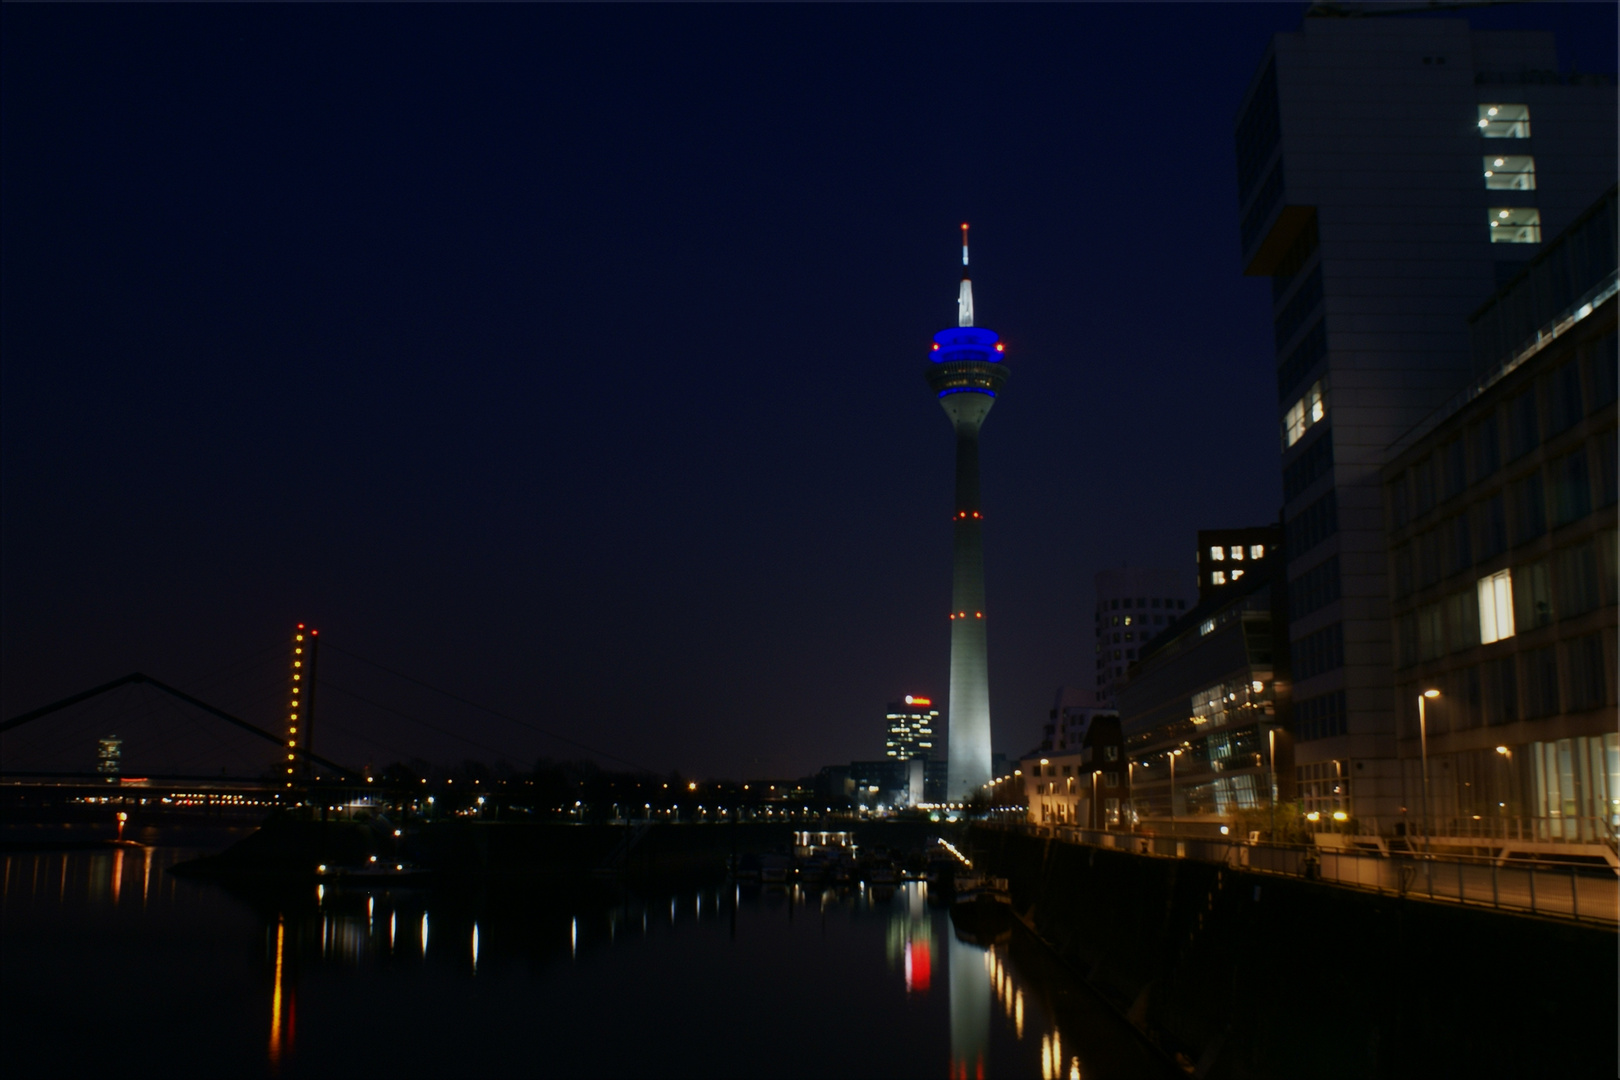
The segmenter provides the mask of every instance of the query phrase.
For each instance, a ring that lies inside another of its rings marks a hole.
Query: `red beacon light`
[[[1001,352],[1005,352],[1005,345],[1002,343],[997,343],[995,346],[996,351]]]
[[[937,352],[940,348],[940,344],[936,342],[932,344],[932,350]]]

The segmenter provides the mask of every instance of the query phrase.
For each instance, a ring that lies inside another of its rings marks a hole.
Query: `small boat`
[[[1010,938],[1013,914],[1007,878],[998,878],[969,871],[956,874],[950,917],[960,939],[984,946]]]

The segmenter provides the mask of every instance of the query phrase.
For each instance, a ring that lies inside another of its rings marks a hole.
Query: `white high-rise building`
[[[1463,18],[1306,18],[1298,31],[1274,35],[1239,110],[1236,126],[1242,260],[1247,273],[1272,278],[1279,425],[1295,710],[1309,716],[1331,704],[1344,722],[1320,725],[1295,748],[1300,776],[1329,770],[1345,778],[1351,815],[1380,828],[1400,821],[1403,800],[1396,763],[1387,545],[1379,473],[1392,445],[1473,378],[1468,317],[1616,180],[1616,96],[1612,79],[1560,73],[1551,33],[1474,31]],[[1431,554],[1465,552],[1475,522],[1460,514],[1420,541]]]

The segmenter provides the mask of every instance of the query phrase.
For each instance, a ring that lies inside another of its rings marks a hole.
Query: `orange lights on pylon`
[[[955,518],[957,520],[967,519],[969,518],[982,520],[982,514],[976,511],[972,512],[964,511],[959,511]]]
[[[301,712],[304,716],[303,743],[307,760],[314,688],[316,653],[315,648],[317,631],[308,629],[306,642],[306,624],[298,623],[294,633],[290,675],[291,690],[286,731],[287,760],[285,786],[290,790],[294,785],[297,773],[300,739],[299,723]]]

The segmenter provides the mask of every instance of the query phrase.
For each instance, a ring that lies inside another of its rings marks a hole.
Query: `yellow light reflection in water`
[[[472,952],[472,963],[473,971],[476,975],[479,953],[479,927],[475,921],[472,930],[471,946]]]
[[[389,925],[389,943],[390,953],[394,948],[396,939],[397,919],[397,912],[391,911]]]
[[[1043,1035],[1041,1043],[1041,1072],[1042,1080],[1053,1080],[1052,1069],[1052,1057],[1049,1036]]]
[[[152,848],[143,848],[144,857],[142,891],[142,906],[144,911],[147,904],[152,856]]]
[[[421,943],[422,955],[425,957],[428,948],[429,926],[428,913],[424,911],[421,922]]]
[[[282,979],[283,969],[284,924],[279,917],[276,932],[274,971],[274,983],[272,999],[272,1021],[269,1039],[269,1057],[272,1065],[279,1064],[281,1048]]]
[[[1069,1074],[1069,1080],[1082,1080],[1078,1057],[1072,1057]]]
[[[577,957],[577,917],[571,920],[571,957]],[[672,922],[673,920],[673,910],[672,912]]]
[[[1051,1045],[1052,1067],[1054,1076],[1060,1075],[1062,1064],[1061,1042],[1059,1032],[1054,1028],[1051,1037]]]
[[[121,846],[114,850],[111,881],[111,898],[113,906],[117,906],[120,895],[124,856],[124,850]]]
[[[1024,1029],[1024,1000],[1022,991],[1018,990],[1015,995],[1014,1002],[1014,1014],[1016,1035],[1019,1040],[1023,1039]]]

